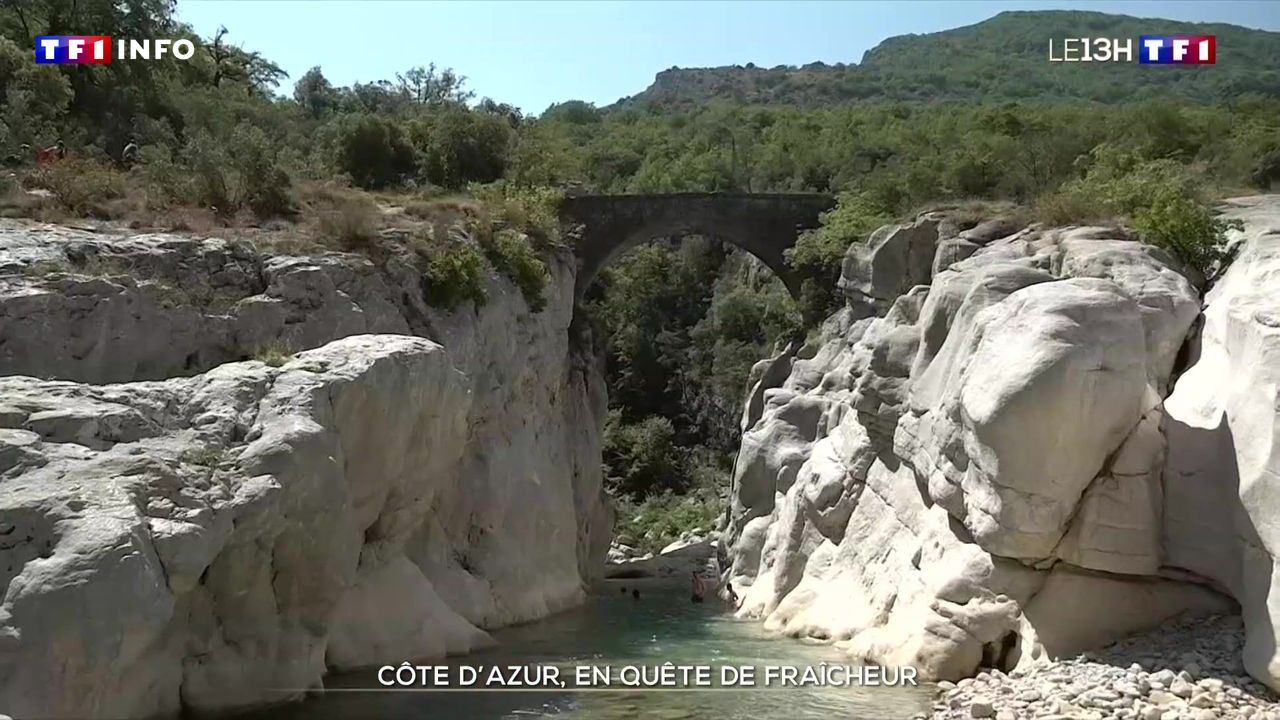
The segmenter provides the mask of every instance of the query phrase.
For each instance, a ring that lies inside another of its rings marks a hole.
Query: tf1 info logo
[[[110,64],[113,59],[113,45],[111,36],[37,36],[35,46],[35,61],[40,64]],[[152,39],[132,40],[121,38],[115,43],[116,57],[120,59],[160,59],[169,54],[180,60],[187,60],[194,56],[195,50],[194,44],[189,40]]]
[[[1183,35],[1165,36],[1143,35],[1138,40],[1137,56],[1141,64],[1199,65],[1216,63],[1216,35]],[[1135,55],[1132,39],[1079,37],[1050,41],[1049,58],[1051,62],[1132,62]]]

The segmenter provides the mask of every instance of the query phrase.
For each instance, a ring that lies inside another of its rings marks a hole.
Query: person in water
[[[640,597],[640,593],[638,589],[633,589],[632,594],[633,599],[638,601]]]
[[[726,599],[728,600],[732,607],[737,608],[739,604],[739,598],[732,586],[731,582],[726,582]]]
[[[691,601],[695,603],[699,603],[703,602],[706,590],[705,584],[696,571],[692,573],[692,592]]]

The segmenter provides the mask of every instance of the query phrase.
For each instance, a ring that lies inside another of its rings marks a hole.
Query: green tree
[[[355,184],[365,188],[380,188],[397,183],[416,172],[417,154],[400,124],[375,114],[362,114],[344,119],[339,136],[337,165],[340,169],[349,174]]]
[[[613,492],[638,497],[667,490],[681,490],[685,485],[684,451],[675,444],[675,430],[669,418],[651,416],[632,424],[624,423],[619,413],[611,413],[606,423],[602,445],[602,457],[609,471],[605,481]]]
[[[295,83],[293,96],[295,101],[310,118],[321,119],[338,109],[339,95],[330,83],[324,76],[319,66],[314,66]]]
[[[413,102],[420,104],[465,103],[475,95],[463,88],[466,78],[457,74],[451,67],[437,72],[436,65],[432,63],[425,67],[418,66],[396,76],[399,90]]]
[[[30,53],[21,50],[12,40],[0,37],[0,96],[3,100],[0,116],[2,134],[0,140],[10,153],[22,144],[50,143],[56,138],[56,129],[72,98],[72,90],[69,82],[56,66],[31,63]]]
[[[487,183],[501,178],[505,171],[512,130],[504,119],[495,115],[474,112],[462,106],[449,106],[441,108],[427,118],[416,122],[411,127],[411,137],[425,158],[424,173],[429,181],[444,188],[459,189],[471,182]]]

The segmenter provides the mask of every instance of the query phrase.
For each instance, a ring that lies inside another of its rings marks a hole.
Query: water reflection
[[[408,692],[329,692],[300,703],[246,715],[255,720],[480,720],[543,718],[562,720],[620,720],[624,718],[657,718],[661,720],[728,720],[809,719],[890,720],[929,710],[927,687],[853,687],[761,688],[725,690],[568,691]],[[499,647],[447,661],[450,666],[547,663],[562,666],[562,677],[572,678],[574,665],[655,665],[670,661],[678,665],[816,665],[822,661],[844,664],[848,661],[828,646],[772,637],[763,632],[759,623],[732,620],[717,603],[692,604],[685,585],[631,580],[614,582],[594,595],[584,607],[543,621],[496,632]],[[325,678],[328,688],[378,688],[376,677],[371,672]],[[641,588],[638,601],[630,595],[633,587]]]

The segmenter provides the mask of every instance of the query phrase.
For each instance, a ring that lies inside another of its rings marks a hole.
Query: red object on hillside
[[[57,145],[44,148],[37,148],[36,162],[37,166],[43,166],[55,162],[63,157],[63,151]]]

